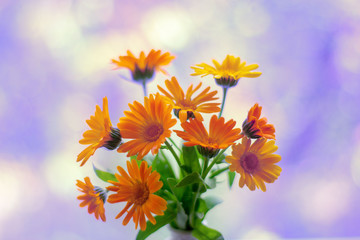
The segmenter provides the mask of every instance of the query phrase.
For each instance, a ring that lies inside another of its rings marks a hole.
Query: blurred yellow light
[[[158,46],[162,48],[166,48],[170,50],[179,50],[184,48],[188,43],[190,36],[192,33],[192,27],[190,17],[185,10],[179,9],[172,7],[161,7],[151,11],[143,18],[142,26],[143,30],[148,38],[154,46]]]
[[[244,235],[240,237],[242,238],[240,239],[244,239],[263,240],[273,240],[282,239],[274,233],[271,232],[261,228],[262,227],[256,227],[254,228],[253,228]]]
[[[0,178],[0,188],[4,196],[0,198],[0,223],[9,219],[11,215],[21,213],[24,217],[29,213],[37,211],[41,208],[45,200],[45,188],[43,182],[34,170],[30,168],[27,164],[18,162],[14,159],[10,159],[2,156],[0,159],[0,167],[1,171]],[[28,158],[26,161],[31,162]]]

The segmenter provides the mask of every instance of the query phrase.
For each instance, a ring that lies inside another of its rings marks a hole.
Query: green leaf
[[[158,154],[157,154],[152,162],[152,169],[156,171],[160,174],[160,179],[163,183],[163,189],[168,189],[166,190],[171,191],[170,187],[167,180],[169,178],[175,178],[175,175],[172,169],[164,155],[161,155],[162,151],[161,149]]]
[[[182,168],[180,169],[182,169],[187,173],[192,173],[192,171],[191,167],[184,165],[179,166]]]
[[[222,154],[218,157],[216,165],[217,164],[225,163],[225,159],[226,155],[224,154]]]
[[[222,202],[222,200],[221,199],[214,196],[208,196],[202,199],[200,198],[197,203],[196,207],[196,211],[198,218],[202,221],[206,215],[208,211],[212,209],[214,207]]]
[[[197,154],[196,147],[192,146],[193,147],[189,147],[183,146],[182,149],[182,156],[181,154],[182,161],[186,167],[186,169],[183,169],[189,173],[196,172],[200,173],[201,171],[200,163],[199,162],[199,158]]]
[[[233,172],[229,171],[228,174],[228,182],[230,189],[232,187],[235,177],[235,172]]]
[[[196,228],[192,231],[192,235],[198,239],[199,240],[224,240],[224,239],[221,233],[214,229],[207,227],[201,223],[196,226]]]
[[[201,182],[205,184],[199,173],[195,172],[192,173],[186,176],[178,183],[174,186],[177,188],[183,187],[188,185]]]
[[[176,222],[177,224],[180,229],[184,229],[186,228],[186,224],[188,219],[188,217],[183,207],[182,208],[182,203],[178,202],[177,203],[177,211]]]
[[[224,167],[226,168],[222,168],[217,170],[212,171],[209,177],[209,178],[213,178],[224,172],[229,170],[229,167]]]
[[[167,149],[168,151],[168,147],[165,145],[163,145],[159,148],[162,149]]]
[[[155,217],[156,223],[154,226],[150,221],[147,221],[147,226],[144,232],[140,230],[137,235],[136,240],[143,240],[147,238],[150,235],[155,232],[162,227],[168,224],[176,218],[178,212],[170,210],[166,210],[162,216],[157,216]]]
[[[114,174],[104,171],[101,170],[95,167],[94,163],[93,166],[94,171],[99,178],[105,182],[109,183],[108,182],[109,180],[117,182],[117,180]]]
[[[174,187],[177,185],[177,180],[174,178],[168,178],[167,181],[168,187],[169,185],[170,190],[177,199],[177,201],[181,200],[183,196],[184,192],[184,189],[182,188],[178,188]]]

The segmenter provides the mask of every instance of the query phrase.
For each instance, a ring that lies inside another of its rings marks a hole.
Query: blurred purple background
[[[95,185],[103,184],[93,174],[91,162],[104,168],[125,164],[125,155],[100,149],[82,169],[75,161],[77,154],[85,147],[77,144],[87,127],[85,120],[94,113],[96,103],[101,105],[103,96],[108,96],[110,116],[114,125],[128,108],[127,103],[143,99],[141,86],[123,79],[130,74],[125,70],[113,70],[110,60],[124,54],[128,48],[136,55],[142,50],[149,52],[152,48],[170,52],[177,57],[167,69],[170,74],[176,76],[184,88],[201,80],[219,91],[219,98],[223,93],[211,77],[190,77],[190,66],[202,62],[211,63],[211,59],[223,60],[227,54],[238,56],[249,63],[258,63],[263,75],[256,79],[242,79],[238,86],[229,91],[224,113],[224,118],[237,120],[239,128],[251,106],[256,102],[263,106],[263,113],[276,128],[277,143],[282,159],[279,165],[284,169],[280,177],[274,184],[269,185],[266,193],[239,188],[235,183],[230,191],[225,181],[211,194],[220,195],[224,202],[209,213],[207,220],[208,225],[221,231],[226,239],[320,239],[339,238],[360,239],[360,16],[360,0],[316,0],[312,1],[292,0],[180,1],[50,0],[0,0],[0,239],[54,240],[117,239],[134,239],[137,234],[132,223],[124,227],[121,220],[113,219],[124,204],[114,204],[106,207],[107,223],[99,222],[83,208],[78,207],[76,180],[89,175]],[[158,74],[148,87],[151,93],[168,77]],[[150,239],[162,239],[168,235],[164,229]]]

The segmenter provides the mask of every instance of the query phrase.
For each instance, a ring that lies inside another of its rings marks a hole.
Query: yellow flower
[[[104,204],[106,200],[106,193],[99,187],[94,187],[91,182],[89,178],[90,177],[85,177],[84,182],[77,180],[77,184],[76,184],[79,188],[78,190],[85,194],[82,194],[76,198],[83,201],[80,203],[80,207],[84,207],[88,205],[88,210],[89,214],[95,213],[94,214],[97,220],[100,217],[105,223],[106,219],[105,214]]]
[[[121,145],[118,149],[119,152],[128,152],[127,157],[137,155],[137,159],[140,160],[151,150],[152,154],[157,154],[160,147],[171,134],[170,128],[176,124],[176,119],[173,119],[171,113],[172,107],[164,101],[163,97],[157,93],[154,97],[152,93],[149,98],[147,97],[144,98],[144,106],[135,100],[133,104],[129,104],[129,106],[131,111],[125,111],[125,117],[120,118],[118,125],[117,125],[121,132],[123,138],[133,139]]]
[[[273,153],[277,150],[278,146],[275,146],[275,141],[273,140],[267,142],[267,139],[263,138],[258,138],[251,146],[251,140],[245,136],[240,143],[232,146],[232,155],[226,157],[226,162],[230,163],[229,169],[234,172],[235,171],[241,175],[239,182],[239,186],[242,187],[246,184],[249,189],[253,191],[258,188],[265,192],[266,191],[266,187],[264,182],[268,183],[272,183],[278,178],[280,174],[282,169],[274,163],[281,161],[281,156]]]
[[[202,122],[195,119],[190,119],[189,122],[183,122],[181,125],[184,131],[173,130],[180,137],[187,142],[184,143],[185,146],[198,146],[198,150],[202,155],[210,158],[216,156],[220,149],[224,149],[234,144],[234,142],[242,137],[240,134],[240,129],[235,127],[236,122],[232,120],[232,119],[225,123],[223,117],[218,119],[216,115],[213,115],[210,121],[209,134],[204,126]]]
[[[202,77],[209,75],[213,75],[215,79],[217,84],[224,87],[232,87],[236,85],[241,77],[246,77],[253,78],[261,76],[261,72],[250,72],[260,67],[256,64],[253,64],[246,66],[246,62],[241,62],[239,57],[235,57],[228,54],[225,59],[221,65],[216,60],[212,60],[215,67],[209,65],[205,63],[198,64],[191,68],[196,71],[190,75],[195,76],[202,75]]]
[[[244,121],[242,126],[243,128],[243,133],[250,138],[257,138],[264,137],[268,139],[275,139],[275,129],[273,125],[267,123],[267,118],[263,117],[264,118],[260,118],[262,107],[260,107],[257,102],[253,107],[249,110],[247,119]]]
[[[112,62],[119,68],[126,68],[130,70],[132,75],[133,80],[138,81],[148,80],[152,79],[154,73],[159,71],[167,75],[167,72],[161,67],[169,64],[175,57],[170,55],[169,51],[161,55],[161,50],[155,51],[153,48],[147,56],[145,56],[145,52],[141,51],[139,58],[135,57],[129,49],[126,56],[119,56],[119,61],[112,59]]]
[[[124,208],[116,217],[116,219],[120,218],[125,212],[127,214],[123,221],[123,225],[127,225],[132,217],[135,224],[135,230],[139,224],[142,231],[146,230],[146,224],[145,215],[152,224],[156,224],[156,221],[152,214],[153,213],[157,215],[163,215],[167,207],[167,202],[162,198],[153,194],[157,191],[164,185],[160,180],[160,174],[155,171],[151,173],[152,167],[149,168],[146,161],[142,161],[139,169],[136,160],[128,161],[127,162],[128,175],[122,167],[118,166],[117,168],[120,174],[114,174],[118,182],[113,181],[109,181],[113,186],[106,187],[110,191],[116,192],[109,196],[108,201],[109,203],[128,202]]]
[[[176,78],[172,76],[171,80],[166,80],[165,82],[166,86],[170,93],[169,93],[158,85],[158,89],[165,95],[165,99],[171,104],[174,110],[175,115],[179,118],[181,122],[184,122],[191,117],[203,121],[203,118],[200,113],[209,113],[220,112],[220,108],[217,106],[221,103],[209,103],[209,101],[219,99],[214,97],[217,93],[216,91],[209,92],[210,88],[209,86],[199,94],[199,95],[192,99],[192,95],[201,87],[202,83],[201,83],[193,89],[193,85],[190,85],[185,95]]]
[[[114,150],[121,142],[121,137],[119,129],[113,128],[109,117],[108,106],[108,102],[107,97],[103,97],[103,109],[102,111],[98,105],[96,107],[95,115],[90,117],[90,119],[86,121],[91,129],[84,132],[83,137],[79,142],[80,144],[91,145],[86,148],[79,154],[77,158],[77,162],[82,161],[80,166],[83,166],[87,161],[95,152],[99,147],[105,147],[110,150]]]

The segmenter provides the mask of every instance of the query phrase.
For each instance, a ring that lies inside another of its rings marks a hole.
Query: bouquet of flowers
[[[140,83],[144,91],[144,102],[134,101],[114,128],[109,117],[107,96],[103,98],[103,107],[96,106],[95,114],[86,122],[91,129],[84,132],[80,144],[89,145],[78,155],[77,160],[82,167],[98,148],[105,148],[127,154],[126,170],[119,166],[112,173],[94,167],[95,174],[109,185],[105,188],[93,186],[88,176],[83,181],[77,180],[77,186],[82,195],[78,196],[81,208],[87,206],[90,214],[94,213],[96,218],[106,221],[104,204],[126,203],[125,207],[117,214],[116,219],[123,217],[123,225],[127,225],[132,218],[136,229],[141,226],[136,239],[144,239],[167,224],[172,228],[190,232],[195,239],[223,239],[221,233],[203,223],[208,211],[221,202],[216,196],[202,196],[206,192],[216,188],[217,178],[220,174],[227,174],[229,186],[233,184],[236,173],[240,174],[239,187],[247,186],[252,191],[257,188],[266,191],[265,183],[273,183],[280,176],[281,168],[275,164],[282,158],[274,153],[277,149],[275,142],[275,128],[261,114],[262,107],[257,104],[251,107],[240,129],[233,119],[225,120],[222,116],[228,89],[236,86],[242,77],[254,78],[259,77],[262,73],[252,71],[258,68],[257,64],[247,65],[238,58],[228,54],[222,64],[213,59],[214,66],[203,63],[193,66],[193,76],[213,75],[216,82],[224,90],[221,105],[217,101],[217,91],[211,91],[208,86],[199,93],[195,94],[202,86],[201,82],[195,87],[190,85],[185,94],[176,77],[172,77],[158,86],[159,93],[147,94],[146,85],[157,72],[168,73],[162,68],[173,60],[174,56],[167,52],[163,54],[159,51],[151,50],[147,57],[143,51],[137,59],[129,50],[126,56],[120,56],[118,60],[112,60],[117,68],[126,68],[130,70],[133,81]],[[203,114],[212,114],[209,124],[204,121]],[[179,120],[181,129],[172,129]],[[224,153],[231,147],[230,155]],[[178,141],[173,140],[177,135]]]

